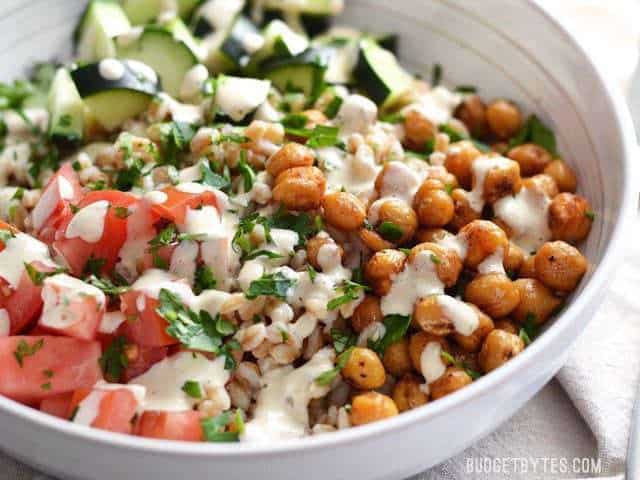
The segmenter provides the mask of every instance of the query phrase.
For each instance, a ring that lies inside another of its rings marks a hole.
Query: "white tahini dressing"
[[[119,311],[114,311],[112,312],[106,312],[103,316],[98,328],[98,332],[104,334],[110,335],[114,333],[126,319],[123,313]]]
[[[102,310],[106,304],[105,294],[99,289],[81,280],[66,274],[58,274],[44,279],[41,295],[44,304],[40,324],[46,327],[57,329],[67,328],[82,320],[85,314],[84,310],[73,308],[77,304],[91,298],[95,303],[96,311]]]
[[[159,362],[145,373],[131,380],[130,384],[145,386],[147,394],[144,403],[145,410],[178,411],[190,410],[198,401],[185,393],[182,389],[187,380],[198,382],[204,387],[223,387],[229,379],[229,371],[224,368],[225,358],[221,357],[211,360],[200,354],[195,354],[191,352],[180,352]]]
[[[488,256],[478,265],[477,269],[478,273],[482,275],[487,274],[495,273],[506,274],[503,263],[504,261],[504,252],[502,247],[500,247],[494,252]]]
[[[125,71],[125,67],[123,63],[119,60],[112,58],[107,58],[100,61],[98,67],[100,75],[106,80],[117,81],[121,79],[124,75]]]
[[[216,91],[215,103],[222,111],[235,121],[240,121],[248,114],[253,111],[265,102],[271,86],[270,81],[245,78],[227,77],[223,77],[218,83]]]
[[[436,126],[441,124],[445,124],[451,120],[454,111],[462,100],[462,96],[449,90],[442,86],[437,86],[426,93],[420,96],[418,101],[410,105],[403,110],[403,114],[410,111],[415,111],[419,113],[425,118],[429,120],[432,124]]]
[[[67,239],[80,238],[89,243],[96,243],[102,238],[104,227],[105,218],[110,207],[109,201],[104,200],[100,200],[89,205],[79,210],[73,217],[66,230],[65,235]]]
[[[445,317],[449,319],[453,324],[456,331],[460,334],[466,336],[471,335],[478,327],[479,323],[479,319],[478,315],[474,309],[466,303],[447,295],[437,295],[437,302]]]
[[[327,147],[317,150],[318,161],[326,173],[328,191],[339,191],[344,190],[355,195],[363,201],[367,203],[375,197],[375,181],[381,167],[376,164],[374,152],[367,144],[360,145],[355,154],[347,154],[336,147]]]
[[[433,254],[429,251],[423,251],[418,253],[412,263],[407,262],[403,271],[396,275],[393,279],[391,287],[388,294],[381,298],[381,308],[384,315],[398,314],[403,315],[412,315],[415,303],[419,299],[430,295],[443,293],[444,289],[444,285],[438,276],[435,263],[432,259]]]
[[[22,275],[25,269],[25,263],[30,263],[36,261],[48,266],[55,267],[57,266],[50,258],[48,246],[43,243],[28,235],[21,233],[17,233],[14,238],[10,238],[5,245],[5,247],[0,253],[0,276],[15,290],[18,286]]]
[[[466,197],[472,209],[477,212],[481,212],[485,204],[484,193],[484,186],[486,177],[489,172],[495,169],[508,169],[511,165],[512,161],[502,156],[480,156],[472,163],[473,185],[473,190],[467,193]]]
[[[57,206],[60,200],[69,200],[73,198],[74,194],[73,186],[70,183],[64,176],[59,175],[45,190],[42,196],[36,205],[32,212],[32,221],[33,227],[36,231],[41,229],[46,221],[47,221]]]
[[[9,336],[11,328],[11,324],[9,315],[7,309],[0,309],[0,337],[4,337]]]
[[[271,442],[275,440],[297,438],[305,436],[308,432],[309,424],[307,407],[311,399],[322,397],[327,394],[330,387],[320,385],[314,381],[318,376],[334,367],[334,354],[332,349],[325,348],[316,353],[307,363],[295,370],[291,365],[269,371],[262,378],[262,388],[258,395],[254,418],[246,423],[244,432],[241,437],[241,441],[261,443]]]
[[[354,133],[359,133],[364,134],[376,123],[378,111],[376,104],[369,99],[360,95],[354,94],[348,96],[343,102],[337,115],[335,121],[341,128],[341,134],[347,136]]]
[[[146,393],[145,387],[134,385],[112,384],[103,381],[99,381],[93,388],[89,395],[82,400],[78,405],[77,410],[73,419],[73,423],[90,426],[98,416],[101,402],[107,393],[119,390],[128,390],[133,396],[137,403],[138,409],[142,406]]]
[[[207,68],[201,64],[197,64],[189,70],[186,73],[180,88],[180,98],[184,100],[189,100],[198,96],[201,92],[203,86],[209,75]]]
[[[439,342],[429,342],[425,347],[421,354],[420,359],[421,372],[428,384],[433,382],[440,378],[444,374],[446,367],[441,357],[442,347]]]

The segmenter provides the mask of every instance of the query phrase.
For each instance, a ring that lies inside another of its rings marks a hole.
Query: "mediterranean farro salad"
[[[407,71],[397,59],[398,37],[331,25],[344,6],[341,0],[91,0],[74,33],[74,62],[38,64],[30,79],[0,85],[0,394],[77,424],[150,438],[216,442],[268,442],[322,434],[391,417],[454,393],[521,353],[577,287],[589,264],[576,246],[587,237],[595,216],[586,199],[576,194],[577,177],[558,152],[554,132],[535,115],[526,116],[517,105],[506,99],[481,100],[474,85],[445,86],[439,64],[424,79]]]

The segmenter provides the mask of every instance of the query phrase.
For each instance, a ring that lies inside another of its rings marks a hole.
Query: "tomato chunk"
[[[195,187],[191,191],[181,190],[175,187],[171,186],[164,189],[162,191],[166,197],[165,201],[161,203],[154,203],[152,208],[157,215],[164,219],[177,224],[183,224],[185,220],[187,209],[196,209],[206,205],[212,206],[218,208],[217,196],[215,192],[210,190],[206,190],[197,184],[193,184]]]
[[[121,308],[127,320],[123,327],[123,334],[132,342],[143,346],[152,347],[163,347],[178,344],[178,340],[169,335],[166,331],[168,325],[167,321],[155,312],[159,304],[158,300],[140,291],[132,290],[121,296]]]
[[[64,393],[43,399],[40,405],[40,410],[45,413],[55,416],[59,418],[68,419],[69,417],[69,408],[73,394],[69,393]]]
[[[102,376],[98,361],[101,354],[100,344],[71,338],[47,336],[13,336],[0,339],[0,394],[19,401],[28,402],[38,401],[55,395],[93,386]]]
[[[201,413],[194,411],[176,412],[154,411],[145,411],[141,416],[136,427],[136,434],[143,437],[182,441],[189,441],[193,442],[202,441],[203,437],[201,422]]]
[[[128,209],[138,201],[136,197],[130,194],[117,191],[106,190],[89,192],[78,205],[79,211],[62,223],[55,236],[53,247],[66,261],[74,275],[79,276],[84,272],[90,259],[101,273],[108,274],[112,271],[118,258],[120,250],[127,239]]]
[[[73,169],[71,163],[65,163],[50,180],[44,189],[41,197],[32,212],[32,219],[34,231],[39,239],[47,243],[51,243],[54,239],[56,231],[64,221],[73,215],[71,207],[79,202],[83,194],[77,173]]]
[[[87,340],[93,340],[105,311],[106,303],[106,298],[103,292],[97,288],[80,280],[65,274],[58,274],[44,280],[42,295],[44,303],[43,311],[38,323],[44,330],[61,335]]]
[[[120,433],[131,433],[133,428],[133,420],[143,400],[145,392],[143,387],[101,383],[95,386],[87,395],[85,391],[80,391],[76,398],[83,397],[73,410],[72,416],[75,423],[91,426],[100,429]]]
[[[143,374],[147,371],[154,365],[164,359],[168,354],[168,347],[147,347],[140,345],[137,346],[138,353],[135,360],[129,362],[123,374],[123,380],[127,382],[136,377]]]

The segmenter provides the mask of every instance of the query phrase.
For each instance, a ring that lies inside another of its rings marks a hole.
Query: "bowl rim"
[[[413,425],[442,415],[462,404],[484,395],[489,391],[504,385],[513,377],[519,374],[540,359],[549,346],[570,333],[578,333],[591,321],[580,317],[600,291],[621,255],[624,232],[632,218],[638,191],[634,186],[636,167],[631,159],[637,148],[635,133],[629,112],[620,94],[595,66],[592,58],[570,32],[537,0],[525,0],[526,5],[542,16],[557,33],[564,38],[580,56],[583,64],[600,84],[604,98],[614,113],[617,136],[616,141],[622,146],[623,190],[618,219],[612,228],[611,240],[605,248],[600,262],[583,290],[545,332],[522,353],[504,366],[452,395],[389,419],[371,424],[338,431],[333,433],[265,444],[239,443],[228,444],[206,443],[194,443],[164,440],[156,440],[98,430],[57,418],[0,396],[0,412],[11,415],[40,428],[53,430],[68,437],[115,449],[135,450],[174,456],[220,458],[268,457],[274,454],[294,454],[353,443],[359,443],[381,434],[400,431]],[[569,346],[575,337],[566,342]]]

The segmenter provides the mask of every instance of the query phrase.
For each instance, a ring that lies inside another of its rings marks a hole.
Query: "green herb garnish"
[[[391,345],[402,339],[408,330],[411,320],[411,316],[393,314],[385,316],[383,320],[383,324],[385,328],[385,333],[382,338],[374,341],[369,340],[369,347],[381,355],[383,355],[386,349]]]
[[[16,361],[22,369],[24,360],[27,357],[35,355],[44,345],[44,339],[40,339],[33,343],[34,344],[29,345],[27,341],[23,339],[19,341],[16,349],[13,353]]]
[[[246,297],[249,299],[254,299],[260,296],[270,296],[284,300],[286,299],[287,293],[296,283],[296,281],[288,278],[280,272],[278,272],[271,274],[266,274],[251,283],[246,293]]]

